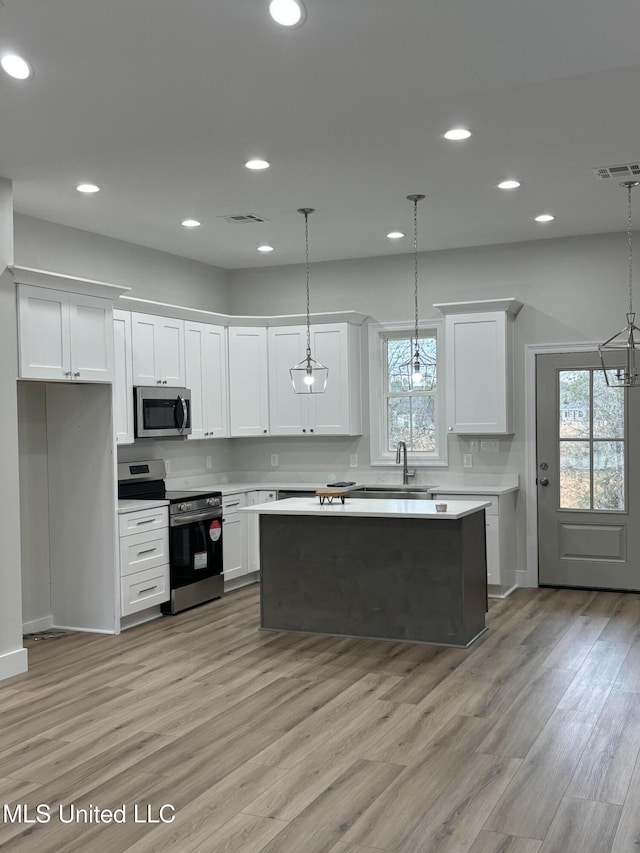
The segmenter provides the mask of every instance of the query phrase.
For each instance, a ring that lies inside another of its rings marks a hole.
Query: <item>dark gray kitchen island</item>
[[[260,514],[261,622],[262,629],[468,646],[484,631],[487,596],[484,507],[489,504],[476,501],[449,501],[447,513],[435,512],[435,501],[395,500],[368,500],[347,498],[346,502],[320,505],[315,498],[297,498],[249,507],[245,511]]]

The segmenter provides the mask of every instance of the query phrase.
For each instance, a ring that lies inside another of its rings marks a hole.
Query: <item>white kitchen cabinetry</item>
[[[120,547],[120,574],[121,616],[124,617],[158,605],[170,599],[170,593],[168,523],[168,511],[166,506],[147,510],[137,510],[119,515]]]
[[[52,289],[44,287],[20,284],[18,290],[20,378],[31,379],[88,382],[112,382],[114,374],[112,299]]]
[[[185,321],[185,357],[186,385],[191,391],[191,410],[192,432],[188,439],[229,437],[227,351],[227,330],[221,326]]]
[[[490,502],[490,506],[485,508],[487,579],[488,585],[495,587],[499,586],[509,591],[514,585],[516,565],[515,518],[515,491],[499,495],[449,493],[440,489],[433,500],[445,501],[464,500]]]
[[[445,322],[448,430],[452,433],[465,434],[510,434],[514,433],[513,408],[513,321],[522,304],[510,298],[471,303],[454,303],[434,305],[447,315]]]
[[[228,330],[230,435],[239,437],[265,435],[269,434],[269,406],[267,336],[267,328],[235,327]]]
[[[165,385],[171,387],[185,387],[184,320],[167,317],[143,314],[133,312],[132,316],[133,374],[133,385],[140,386]]]
[[[131,317],[130,312],[114,309],[113,314],[114,342],[114,373],[113,396],[113,411],[114,429],[117,445],[134,443],[133,383],[131,324]]]
[[[247,554],[246,515],[238,510],[246,505],[246,495],[242,493],[235,493],[223,497],[223,569],[225,590],[229,582],[247,574]]]
[[[248,553],[247,564],[248,575],[259,572],[260,568],[259,527],[259,515],[250,514],[246,513],[247,535],[247,549]],[[274,490],[258,490],[247,493],[246,498],[246,506],[250,506],[275,501],[278,493]]]
[[[329,369],[325,393],[304,395],[293,393],[289,369],[304,358],[306,351],[306,326],[270,327],[268,332],[269,376],[269,419],[271,435],[354,435],[362,433],[361,403],[360,327],[345,323],[315,325],[311,327],[311,356]]]

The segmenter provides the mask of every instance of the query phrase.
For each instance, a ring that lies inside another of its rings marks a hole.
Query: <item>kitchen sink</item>
[[[349,496],[360,498],[383,499],[426,500],[432,500],[433,498],[429,491],[429,487],[410,487],[377,485],[375,486],[362,486],[349,491]]]

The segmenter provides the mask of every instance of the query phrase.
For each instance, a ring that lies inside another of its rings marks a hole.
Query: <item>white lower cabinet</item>
[[[438,491],[435,500],[449,501],[460,500],[491,502],[485,510],[486,550],[487,570],[487,581],[490,586],[500,586],[506,590],[514,586],[516,565],[515,520],[515,492],[509,492],[501,495],[471,494],[463,494]]]
[[[259,515],[247,514],[247,538],[248,560],[248,573],[250,574],[259,572],[260,568],[259,518]],[[274,501],[278,498],[276,490],[258,490],[247,493],[247,506],[251,506]]]
[[[165,506],[148,510],[137,510],[119,515],[120,549],[120,574],[121,616],[128,616],[169,600],[170,596],[168,511]]]
[[[243,576],[247,574],[246,515],[238,511],[246,505],[246,496],[243,492],[223,497],[223,570],[225,585],[230,581]]]

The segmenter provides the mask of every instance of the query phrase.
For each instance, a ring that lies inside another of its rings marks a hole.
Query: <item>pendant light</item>
[[[311,208],[300,208],[297,212],[304,215],[305,223],[305,241],[306,253],[305,257],[306,273],[306,337],[307,345],[305,358],[290,369],[290,375],[295,394],[316,394],[325,392],[329,369],[312,358],[311,353],[310,322],[309,255],[308,216],[315,211]]]
[[[637,346],[635,336],[640,330],[635,324],[635,314],[633,310],[633,291],[632,240],[632,217],[631,190],[639,185],[640,181],[626,181],[619,184],[627,189],[627,230],[628,252],[628,286],[629,308],[626,318],[627,322],[626,326],[598,347],[602,367],[607,385],[613,387],[633,387],[640,384],[640,378],[636,361]]]
[[[421,390],[425,388],[431,388],[435,379],[436,369],[436,362],[424,349],[419,342],[418,285],[417,219],[417,204],[425,198],[425,194],[414,194],[406,197],[414,205],[414,304],[415,338],[410,341],[412,353],[411,359],[400,366],[409,370],[411,390]]]

